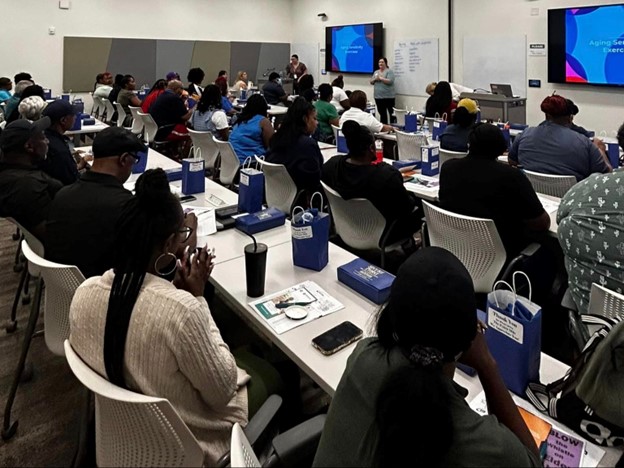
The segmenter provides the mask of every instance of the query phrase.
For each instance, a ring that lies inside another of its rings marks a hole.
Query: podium
[[[509,122],[513,123],[526,124],[526,98],[513,97],[509,98],[501,95],[481,93],[461,93],[460,98],[468,98],[478,101],[482,120],[492,120],[496,122],[500,119],[501,122]]]

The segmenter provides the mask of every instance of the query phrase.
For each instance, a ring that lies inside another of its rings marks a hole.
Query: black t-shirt
[[[79,177],[79,173],[76,162],[73,157],[69,147],[69,141],[66,137],[51,129],[46,129],[45,134],[49,141],[47,156],[41,165],[41,169],[49,175],[66,185],[74,183]]]
[[[13,218],[29,231],[33,230],[47,218],[52,200],[63,185],[57,180],[52,178],[42,171],[34,167],[5,163],[0,163],[0,216]]]
[[[116,224],[123,205],[132,198],[132,193],[125,189],[120,181],[114,176],[91,171],[86,173],[75,183],[60,190],[51,205],[47,223],[45,250],[46,258],[55,262],[77,266],[85,277],[100,275],[112,267],[114,252],[113,244]]]
[[[269,162],[279,164],[283,164],[299,190],[303,190],[314,191],[320,189],[321,172],[321,168],[323,164],[323,157],[321,153],[316,140],[306,135],[300,135],[294,144],[287,148],[282,148],[278,150],[271,149],[265,158]]]
[[[150,107],[150,113],[158,126],[161,127],[168,126],[164,129],[159,130],[156,138],[161,140],[167,137],[171,132],[176,124],[183,123],[182,118],[188,111],[181,98],[171,91],[167,90],[159,96]]]
[[[487,160],[468,157],[460,159],[453,159],[446,162],[441,169],[439,199],[442,208],[456,213],[468,216],[493,219],[509,257],[516,256],[529,242],[525,235],[524,221],[539,217],[544,210],[531,184],[522,171],[494,160]]]
[[[348,155],[332,157],[324,164],[322,170],[322,181],[339,193],[344,199],[363,198],[370,200],[387,221],[386,227],[395,220],[399,220],[400,226],[397,226],[393,239],[402,238],[417,231],[420,223],[414,210],[416,206],[416,200],[404,187],[402,175],[397,169],[385,163],[374,165],[357,165],[347,162]]]

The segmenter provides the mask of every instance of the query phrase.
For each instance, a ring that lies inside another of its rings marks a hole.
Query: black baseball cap
[[[28,140],[34,135],[50,127],[51,121],[49,117],[44,117],[36,121],[32,122],[26,119],[22,119],[16,120],[8,124],[0,134],[0,148],[5,153],[22,149]]]
[[[135,134],[121,127],[109,127],[98,133],[93,142],[92,149],[94,158],[101,158],[114,156],[118,156],[127,152],[131,153],[144,152],[148,149]]]
[[[52,102],[43,110],[42,115],[50,117],[52,122],[57,122],[62,118],[68,115],[72,115],[77,113],[77,109],[72,104],[67,101],[59,99]]]

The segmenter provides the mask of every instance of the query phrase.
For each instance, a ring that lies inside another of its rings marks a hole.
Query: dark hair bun
[[[341,129],[344,135],[347,140],[358,137],[360,132],[360,124],[355,121],[351,120],[347,120],[342,125]]]
[[[140,203],[157,207],[161,205],[163,198],[172,195],[166,173],[160,168],[147,170],[136,180],[135,189],[136,196]]]

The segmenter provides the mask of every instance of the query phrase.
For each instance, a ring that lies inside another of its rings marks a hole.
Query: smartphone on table
[[[360,339],[363,335],[363,331],[352,323],[348,321],[346,321],[312,339],[312,345],[323,354],[328,356],[334,354],[354,342]]]

